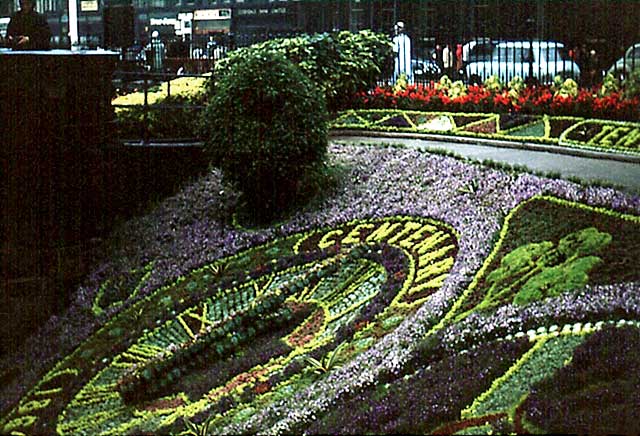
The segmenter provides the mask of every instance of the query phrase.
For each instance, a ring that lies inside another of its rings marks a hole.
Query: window
[[[518,63],[529,62],[531,61],[531,51],[529,47],[517,46],[501,46],[496,48],[493,54],[493,59],[494,61]]]
[[[570,60],[567,49],[563,47],[552,47],[542,51],[543,53],[544,59],[548,62],[563,61]]]

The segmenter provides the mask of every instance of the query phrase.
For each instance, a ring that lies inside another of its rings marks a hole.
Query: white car
[[[636,43],[627,49],[624,56],[617,60],[606,72],[612,74],[621,81],[627,78],[632,71],[640,69],[640,43]]]
[[[465,65],[471,62],[476,62],[485,61],[491,59],[495,44],[490,38],[484,37],[477,37],[463,44],[462,49],[462,59]]]
[[[548,84],[553,83],[554,77],[572,78],[578,82],[580,75],[580,70],[577,64],[570,59],[563,44],[558,42],[536,41],[509,41],[496,44],[490,59],[474,62],[472,58],[465,68],[465,74],[471,84],[478,84],[484,82],[489,76],[497,75],[503,83],[509,83],[516,75],[526,80],[530,78],[534,79],[540,83]]]

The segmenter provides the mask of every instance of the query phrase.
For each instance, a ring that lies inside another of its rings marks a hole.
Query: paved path
[[[560,174],[562,178],[576,177],[586,181],[599,181],[616,185],[628,192],[640,194],[640,157],[626,156],[577,150],[558,150],[562,147],[533,144],[509,143],[502,141],[487,141],[465,138],[420,138],[413,135],[402,135],[386,134],[378,136],[373,132],[364,136],[362,132],[356,133],[333,131],[332,140],[360,143],[371,143],[400,144],[426,150],[445,150],[470,159],[479,161],[488,160],[515,165],[525,166],[533,171]]]

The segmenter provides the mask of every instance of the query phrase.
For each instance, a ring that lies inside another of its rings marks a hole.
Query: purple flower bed
[[[372,386],[370,388],[342,400],[333,405],[328,413],[301,430],[309,434],[396,434],[400,433],[419,434],[429,433],[438,424],[457,420],[461,410],[477,396],[485,390],[493,379],[505,372],[515,361],[531,347],[527,340],[510,342],[489,342],[465,354],[450,355],[438,360],[431,356],[424,356],[421,363],[423,367],[414,373],[384,385]]]
[[[637,414],[640,409],[640,395],[637,390],[640,383],[640,357],[637,352],[640,342],[640,330],[636,328],[607,328],[594,334],[577,349],[569,365],[559,370],[554,376],[539,383],[533,388],[531,394],[522,407],[524,417],[538,427],[548,429],[554,433],[623,434],[638,434],[640,430],[640,422],[637,418]]]
[[[136,300],[202,265],[281,236],[320,227],[329,227],[358,218],[373,218],[397,215],[422,216],[444,221],[456,229],[459,243],[456,261],[442,287],[413,315],[369,350],[292,397],[275,402],[265,409],[258,410],[240,424],[232,424],[220,430],[229,433],[267,429],[286,432],[328,409],[342,396],[375,384],[383,374],[399,374],[407,363],[413,359],[421,338],[440,320],[469,284],[491,250],[507,213],[521,202],[539,194],[548,194],[590,205],[640,214],[640,198],[607,188],[581,186],[571,182],[543,178],[525,173],[513,174],[413,150],[335,144],[330,147],[329,164],[344,167],[344,175],[337,189],[314,207],[302,210],[285,221],[270,228],[244,229],[221,225],[219,212],[231,194],[221,183],[219,173],[212,172],[160,204],[147,215],[130,221],[111,235],[109,252],[76,293],[72,306],[64,315],[50,319],[18,352],[0,359],[0,373],[2,377],[0,413],[5,413],[57,361],[65,356],[103,324],[106,319],[132,303],[106,309],[103,316],[96,317],[91,309],[101,284],[107,279],[124,275],[133,270],[141,270],[153,260],[151,274],[139,290]],[[473,315],[440,335],[446,345],[470,341],[514,333],[540,322],[558,322],[586,314],[623,309],[635,317],[638,313],[638,284],[598,286],[575,296],[565,296],[524,307],[505,306],[487,318]],[[472,184],[478,187],[473,193],[463,189]]]

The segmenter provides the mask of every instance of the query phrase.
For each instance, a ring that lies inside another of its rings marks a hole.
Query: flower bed
[[[496,114],[486,114],[447,112],[427,112],[404,110],[372,110],[351,110],[341,113],[332,123],[333,129],[349,129],[391,132],[429,133],[459,136],[467,136],[514,141],[542,143],[617,153],[640,154],[640,123],[602,120],[588,120],[581,118],[564,116],[531,115],[518,113]]]
[[[118,132],[119,137],[125,139],[140,139],[145,131],[153,138],[194,138],[199,136],[200,132],[199,123],[193,121],[199,119],[200,107],[206,103],[206,77],[180,77],[161,84],[148,90],[146,97],[146,108],[144,91],[139,91],[116,97],[111,101],[114,106]]]
[[[74,305],[63,319],[52,320],[24,352],[2,360],[2,432],[119,434],[185,431],[185,417],[199,424],[207,419],[213,433],[469,431],[473,427],[509,431],[518,428],[554,431],[558,415],[540,415],[545,405],[563,400],[543,385],[555,376],[575,392],[572,369],[565,364],[571,356],[600,356],[602,348],[589,341],[610,331],[636,331],[640,319],[638,262],[640,198],[603,188],[587,188],[564,181],[512,174],[412,150],[336,145],[331,147],[330,164],[344,167],[340,186],[312,209],[305,210],[270,229],[222,228],[212,212],[220,207],[208,194],[219,191],[219,175],[213,172],[166,201],[153,213],[133,221],[113,238],[121,243],[78,292]],[[553,281],[554,292],[532,292],[556,271],[575,272]],[[518,268],[523,253],[540,253],[533,269]],[[582,422],[591,425],[595,408],[584,407]],[[596,366],[591,372],[595,385],[606,380]],[[19,376],[9,377],[9,368],[19,366]],[[529,288],[526,299],[516,297]],[[635,362],[630,355],[619,362]],[[555,368],[570,368],[562,375]],[[596,357],[580,357],[591,363]]]
[[[572,116],[632,121],[637,121],[640,117],[638,110],[639,101],[637,97],[624,97],[623,93],[615,91],[603,95],[602,89],[578,89],[576,83],[557,84],[553,86],[527,86],[515,79],[508,87],[501,84],[493,86],[487,82],[482,86],[466,86],[460,81],[452,83],[446,76],[433,86],[412,85],[389,87],[377,87],[369,92],[359,94],[354,100],[353,107],[360,109],[396,109],[430,111],[498,113],[508,113],[513,112],[526,114],[560,116]]]
[[[590,337],[617,336],[619,327],[630,330],[632,336],[639,334],[637,285],[640,269],[632,266],[629,271],[633,277],[618,277],[618,271],[627,270],[627,263],[637,254],[627,253],[621,263],[582,275],[586,281],[608,283],[620,280],[634,283],[634,301],[628,302],[612,300],[608,292],[587,291],[579,297],[566,288],[559,294],[565,299],[588,298],[606,305],[597,313],[578,310],[575,303],[563,304],[541,293],[525,303],[506,297],[525,289],[541,277],[555,277],[544,284],[561,287],[572,280],[573,275],[566,271],[554,271],[564,255],[579,262],[580,256],[601,251],[608,264],[616,260],[605,257],[621,249],[626,254],[629,247],[601,249],[612,242],[626,244],[627,225],[637,228],[640,219],[549,198],[535,198],[514,209],[507,219],[495,248],[470,286],[445,317],[443,325],[436,325],[427,335],[400,374],[391,376],[390,382],[376,384],[342,399],[321,417],[304,426],[313,433],[334,433],[344,428],[353,433],[397,433],[412,432],[446,434],[458,432],[567,432],[574,420],[569,408],[563,408],[564,414],[550,412],[557,409],[540,406],[537,391],[543,385],[546,404],[565,403],[563,387],[553,386],[550,380],[557,377],[582,380],[576,372],[588,365],[598,368],[597,359],[612,360],[602,345],[580,364],[567,367],[575,350],[576,356],[594,341]],[[583,400],[578,421],[585,432],[606,432],[607,425],[596,411],[600,408],[624,411],[624,425],[634,428],[629,418],[637,404],[633,396],[616,397],[615,406],[608,406],[598,394],[603,389],[598,386],[606,380],[619,390],[618,380],[631,383],[625,379],[640,361],[627,345],[612,372],[595,371],[591,379],[592,386],[579,388],[575,395],[582,395]],[[540,253],[539,259],[551,262],[537,271],[526,250],[520,250],[545,239],[558,240],[559,254]],[[589,223],[615,232],[611,239],[591,232],[558,236]],[[496,287],[479,291],[498,277],[509,278]],[[493,305],[492,295],[502,294],[501,303]],[[541,209],[548,211],[536,221],[531,218]],[[519,247],[505,255],[506,245]],[[479,292],[483,299],[472,299],[474,292]],[[566,391],[571,392],[578,387],[566,385]],[[526,315],[525,309],[529,309],[538,316]],[[627,311],[615,306],[628,304]],[[577,290],[586,284],[574,283]],[[495,311],[509,308],[511,313]],[[497,370],[501,376],[490,375]]]

